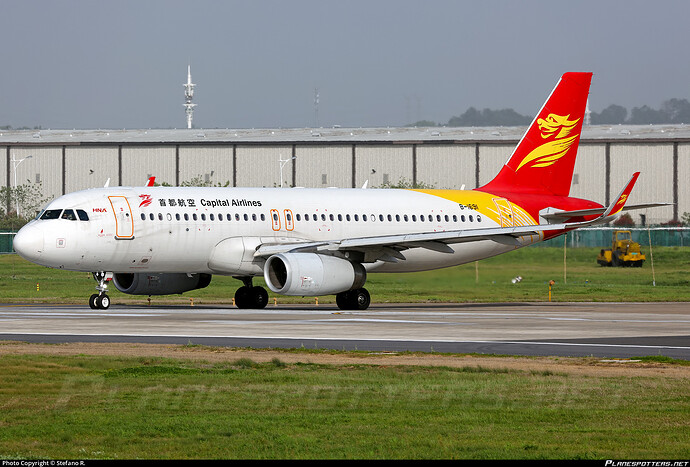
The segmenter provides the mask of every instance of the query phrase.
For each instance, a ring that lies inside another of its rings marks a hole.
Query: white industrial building
[[[214,185],[278,187],[283,177],[284,186],[323,187],[361,187],[367,180],[369,188],[403,181],[441,188],[474,188],[488,182],[507,160],[524,131],[525,127],[463,128],[369,128],[269,129],[71,130],[0,131],[0,146],[6,162],[0,165],[0,185],[14,186],[16,178],[18,184],[41,182],[44,195],[52,198],[72,191],[101,186],[110,178],[110,186],[144,185],[148,176],[156,176],[156,182],[177,185],[197,177]],[[571,195],[606,203],[615,197],[634,171],[642,172],[629,203],[664,202],[676,204],[649,211],[649,219],[655,223],[667,222],[690,210],[690,128],[682,125],[655,125],[651,126],[588,126],[583,129]]]

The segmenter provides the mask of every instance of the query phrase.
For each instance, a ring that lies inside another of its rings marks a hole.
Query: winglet
[[[149,178],[147,183],[146,186],[149,187],[153,187],[155,182],[155,176],[153,176]]]
[[[619,194],[617,198],[606,210],[602,216],[602,218],[613,216],[617,214],[622,211],[629,196],[636,182],[640,172],[635,172],[623,190]]]

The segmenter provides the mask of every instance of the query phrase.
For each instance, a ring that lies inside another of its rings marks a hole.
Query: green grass
[[[247,359],[217,364],[157,358],[22,356],[4,355],[0,363],[0,458],[182,459],[187,458],[318,459],[687,459],[690,453],[687,441],[690,430],[690,400],[687,396],[688,378],[659,376],[641,377],[578,375],[505,369],[354,365],[338,366],[280,362],[257,363]]]
[[[642,268],[602,268],[596,264],[597,248],[568,249],[564,272],[563,248],[524,248],[476,263],[440,270],[417,273],[393,274],[369,274],[367,284],[374,303],[421,302],[445,302],[548,301],[548,282],[553,279],[556,283],[552,288],[552,301],[690,301],[690,247],[659,247],[654,249],[654,276],[652,272],[649,250],[645,250],[648,259]],[[95,282],[89,274],[49,269],[26,262],[16,255],[2,255],[0,259],[0,301],[83,303],[94,291]],[[192,297],[195,303],[231,303],[235,291],[242,283],[229,277],[214,276],[209,288],[188,292],[183,295],[152,298],[154,304],[162,303],[188,305]],[[113,303],[146,303],[146,297],[126,296],[111,286],[110,293]],[[271,294],[268,304],[273,305],[274,296],[281,303],[315,303],[314,298],[276,296]],[[334,296],[320,297],[318,303],[334,303]],[[510,280],[518,276],[524,279],[515,285]],[[256,278],[256,285],[263,285],[263,278]]]

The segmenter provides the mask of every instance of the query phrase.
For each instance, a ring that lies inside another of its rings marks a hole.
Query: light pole
[[[297,157],[293,156],[289,159],[284,160],[282,159],[282,155],[279,156],[280,170],[280,186],[282,189],[283,185],[283,169],[286,163],[296,159],[296,158]]]
[[[27,159],[32,158],[32,154],[26,157],[19,160],[15,159],[15,157],[13,154],[12,161],[14,164],[14,178],[15,192],[14,194],[16,206],[16,213],[19,218],[19,203],[18,194],[17,173],[17,168],[23,161]]]

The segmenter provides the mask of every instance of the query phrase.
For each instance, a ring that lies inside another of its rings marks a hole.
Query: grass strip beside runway
[[[551,297],[553,301],[602,301],[606,302],[647,301],[690,301],[690,247],[660,247],[654,249],[654,274],[652,270],[648,248],[643,249],[648,259],[642,268],[602,268],[596,264],[597,248],[570,248],[565,253],[562,248],[530,247],[478,262],[440,270],[415,273],[393,274],[368,274],[367,286],[372,296],[372,303],[445,302],[530,302],[549,301],[549,281],[554,280]],[[2,255],[0,259],[0,302],[87,303],[87,299],[95,290],[95,283],[90,274],[51,269],[31,264],[16,255]],[[176,304],[183,305],[216,303],[231,304],[233,295],[242,283],[233,278],[215,275],[209,287],[179,295],[152,297],[152,304]],[[111,285],[109,292],[113,304],[147,303],[146,297],[121,294]],[[270,293],[269,305],[292,303],[315,303],[314,297],[285,297]],[[334,296],[319,297],[319,303],[334,303]],[[263,277],[255,279],[255,284],[264,286]]]
[[[217,363],[150,357],[145,358],[92,356],[4,355],[0,362],[0,458],[133,459],[237,458],[260,459],[447,459],[688,459],[689,407],[687,378],[654,375],[640,377],[524,371],[496,368],[363,365],[327,365],[282,362],[279,358],[263,364],[246,359]]]

